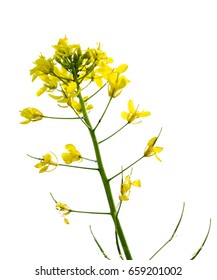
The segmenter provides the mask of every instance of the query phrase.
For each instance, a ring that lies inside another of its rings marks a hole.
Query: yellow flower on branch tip
[[[48,172],[52,171],[57,168],[58,164],[57,162],[52,161],[52,155],[49,153],[48,153],[40,160],[42,161],[35,165],[36,168],[40,168],[39,173]],[[57,160],[56,154],[52,153],[56,159]],[[52,169],[48,170],[48,169],[51,165],[52,167]]]
[[[141,183],[139,179],[132,181],[131,182],[130,175],[127,175],[125,178],[124,182],[121,185],[121,190],[120,188],[121,195],[119,197],[120,201],[125,201],[129,200],[130,190],[131,192],[131,186],[141,187]]]
[[[63,59],[67,58],[71,58],[73,54],[81,54],[81,48],[79,44],[68,44],[68,38],[66,36],[63,38],[59,39],[58,43],[59,44],[51,46],[56,50],[54,57],[58,62],[62,60]]]
[[[109,73],[108,80],[109,85],[108,92],[109,96],[114,98],[120,95],[124,87],[130,82],[125,76],[119,74],[121,73],[115,71],[110,74]]]
[[[45,82],[42,88],[41,88],[37,91],[36,95],[39,96],[45,92],[46,91],[51,92],[55,90],[57,88],[59,79],[54,76],[43,75],[42,74],[39,78],[43,81]]]
[[[128,108],[129,112],[125,112],[125,111],[121,113],[122,118],[125,120],[127,120],[128,123],[135,123],[134,120],[142,117],[146,117],[150,115],[151,113],[147,111],[143,111],[139,112],[138,110],[138,106],[135,110],[135,108],[133,100],[129,100],[128,104]]]
[[[46,59],[43,55],[40,55],[40,56],[34,63],[36,66],[30,70],[30,75],[33,75],[32,80],[33,81],[38,77],[45,74],[49,74],[53,72],[55,64],[54,65],[53,59],[49,58],[50,59]]]
[[[81,156],[80,152],[76,149],[74,145],[70,144],[66,144],[68,145],[65,145],[65,147],[68,152],[66,153],[62,153],[62,158],[66,164],[69,164],[76,161],[80,161],[82,156]]]
[[[64,217],[64,222],[67,224],[69,224],[69,222],[67,218],[65,216],[68,216],[66,215],[70,214],[71,210],[69,206],[66,204],[60,203],[62,202],[57,202],[56,205],[56,209],[60,212],[61,212],[63,217]]]
[[[21,111],[20,114],[23,117],[27,119],[19,123],[22,124],[29,124],[27,123],[38,121],[42,119],[43,118],[43,114],[37,109],[33,108],[28,107],[30,108],[26,108]]]
[[[163,149],[162,147],[154,146],[158,138],[159,137],[154,137],[149,140],[144,152],[144,157],[149,157],[155,155],[156,159],[157,158],[160,162],[161,160],[158,156],[157,154],[161,152]]]

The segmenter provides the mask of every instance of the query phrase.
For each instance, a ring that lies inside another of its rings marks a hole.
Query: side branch
[[[144,155],[138,159],[134,162],[125,168],[123,169],[115,175],[112,177],[108,179],[110,181],[116,177],[121,174],[124,174],[122,173],[131,167],[145,157],[144,156]]]
[[[59,164],[58,162],[58,166],[68,167],[81,169],[92,170],[97,170],[98,172],[98,168],[94,168],[81,166],[77,166],[64,164]],[[43,158],[40,158],[32,156],[28,154],[26,155],[32,158],[38,160],[43,161]]]
[[[169,239],[169,240],[164,243],[151,257],[149,260],[153,259],[169,242],[173,240],[171,239],[173,239],[175,234],[177,231],[183,217],[184,210],[185,206],[185,202],[184,201],[183,206],[180,218],[172,235]]]

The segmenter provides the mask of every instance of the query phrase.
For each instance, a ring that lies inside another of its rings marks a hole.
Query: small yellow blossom
[[[138,106],[136,110],[134,104],[133,100],[129,100],[128,104],[128,108],[129,112],[125,112],[125,111],[121,113],[121,115],[123,119],[128,121],[128,123],[135,123],[134,120],[142,117],[146,117],[150,115],[151,113],[147,111],[143,111],[140,112],[139,113],[138,108]]]
[[[119,74],[121,73],[115,71],[110,74],[109,73],[108,80],[109,85],[108,92],[109,96],[114,98],[120,95],[124,87],[130,82],[125,76]]]
[[[158,138],[159,137],[154,137],[149,140],[144,152],[144,157],[149,157],[155,155],[156,159],[157,158],[160,162],[161,160],[158,156],[157,154],[161,152],[163,149],[162,147],[154,146]]]
[[[41,120],[43,118],[43,114],[37,109],[33,108],[26,108],[22,110],[20,114],[23,117],[27,119],[19,123],[23,124],[27,124],[31,122],[31,121],[33,122]]]
[[[68,145],[65,145],[65,147],[68,152],[66,153],[62,153],[62,158],[66,164],[69,164],[76,161],[80,161],[81,160],[81,156],[80,152],[76,149],[74,145],[70,144],[66,144]]]
[[[39,173],[48,172],[52,171],[57,168],[58,164],[57,162],[52,161],[52,155],[49,153],[47,153],[38,164],[35,165],[36,168],[40,168]],[[49,170],[48,169],[51,165],[53,168]],[[54,153],[52,153],[55,157],[57,161],[57,158]]]
[[[69,222],[67,218],[64,216],[68,216],[66,215],[70,214],[71,210],[69,206],[66,204],[60,203],[62,202],[57,202],[56,205],[56,209],[62,213],[62,217],[64,217],[64,222],[67,224],[69,224]]]
[[[30,70],[30,75],[33,75],[32,80],[33,81],[38,77],[42,76],[40,75],[48,74],[52,73],[54,71],[54,67],[55,65],[52,58],[47,59],[42,55],[40,55],[40,56],[34,63],[36,66]]]
[[[57,45],[53,45],[53,47],[56,51],[54,57],[59,63],[62,59],[64,60],[66,58],[70,58],[75,54],[81,54],[81,49],[79,44],[73,44],[69,45],[68,43],[68,39],[65,35],[65,37],[61,39],[60,38]]]
[[[82,114],[82,108],[80,102],[79,102],[74,99],[73,98],[69,104],[78,114]],[[84,96],[86,97],[83,97],[83,99],[85,103],[85,107],[87,111],[91,111],[89,110],[93,109],[93,105],[92,104],[88,104],[86,101],[88,98],[88,96]]]
[[[51,92],[55,90],[56,89],[58,85],[58,81],[60,80],[54,76],[43,75],[39,76],[40,79],[45,82],[42,88],[39,89],[36,93],[37,96],[39,96],[43,94],[43,93],[47,91],[47,92]]]
[[[128,176],[126,176],[124,181],[121,185],[121,190],[120,188],[121,196],[120,194],[119,198],[121,201],[125,201],[129,200],[130,190],[131,192],[131,186],[141,187],[141,183],[139,179],[135,180],[136,181],[131,181],[130,176],[129,174]]]

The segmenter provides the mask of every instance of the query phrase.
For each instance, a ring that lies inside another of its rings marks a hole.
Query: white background
[[[216,109],[217,41],[216,37],[217,21],[216,16],[217,10],[216,1],[73,1],[8,1],[1,5],[1,68],[1,147],[1,252],[3,259],[1,272],[5,279],[13,279],[12,275],[24,279],[35,279],[34,270],[40,266],[49,267],[58,266],[63,268],[99,264],[108,266],[95,244],[89,231],[90,225],[105,251],[114,261],[119,260],[114,246],[113,225],[108,217],[74,214],[69,217],[70,225],[65,225],[48,193],[53,192],[56,199],[68,204],[74,210],[103,211],[108,210],[102,185],[96,173],[82,170],[58,168],[55,172],[40,174],[34,167],[36,162],[25,155],[28,153],[39,157],[51,150],[60,156],[64,149],[64,144],[73,143],[84,156],[93,156],[88,135],[81,123],[46,120],[24,126],[20,124],[19,110],[29,106],[37,108],[47,115],[71,114],[61,109],[45,94],[39,98],[35,94],[40,85],[31,81],[28,70],[33,67],[32,63],[41,52],[48,57],[53,55],[52,45],[66,35],[71,43],[79,43],[84,47],[95,47],[98,41],[102,43],[102,47],[114,60],[114,67],[124,62],[130,66],[125,75],[132,81],[119,97],[113,100],[110,110],[98,130],[99,138],[106,136],[124,123],[120,116],[120,112],[126,109],[127,101],[131,99],[140,104],[140,108],[151,111],[152,115],[144,120],[141,125],[131,125],[119,134],[101,146],[107,172],[109,177],[120,170],[121,165],[125,166],[140,157],[148,140],[157,134],[162,126],[163,128],[158,144],[165,149],[160,155],[162,163],[153,158],[145,159],[134,167],[132,179],[141,178],[142,188],[132,190],[129,202],[124,203],[120,216],[126,236],[134,258],[134,265],[176,265],[186,267],[183,279],[188,279],[189,275],[211,275],[217,247],[216,208]],[[175,238],[152,262],[148,262],[149,257],[170,237],[179,218],[183,202],[187,203],[184,218]],[[94,121],[102,112],[108,95],[104,91],[103,96],[93,99],[94,111],[90,114]],[[207,231],[210,216],[212,220],[212,229],[207,243],[195,261],[188,261],[203,240]],[[113,194],[118,197],[120,177],[113,181]],[[113,262],[113,266],[117,267],[121,264]]]

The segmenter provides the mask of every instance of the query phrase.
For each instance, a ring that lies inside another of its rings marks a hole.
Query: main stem
[[[117,233],[121,243],[125,256],[127,260],[132,260],[132,258],[126,239],[119,220],[117,216],[117,213],[112,194],[109,180],[108,180],[103,164],[99,147],[97,139],[95,134],[95,130],[93,129],[87,113],[83,99],[80,93],[78,96],[82,109],[83,115],[89,131],[92,140],[98,165],[98,169],[103,183],[107,199],[110,209],[110,213],[112,217],[115,227],[115,229]]]

